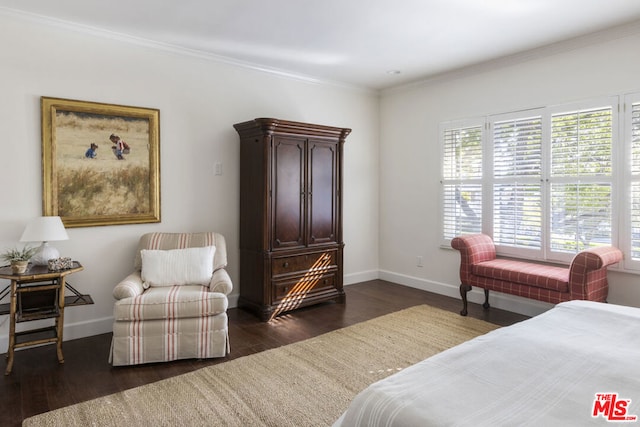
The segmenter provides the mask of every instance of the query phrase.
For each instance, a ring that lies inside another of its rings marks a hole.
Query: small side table
[[[81,294],[66,282],[66,276],[84,269],[80,262],[74,261],[72,268],[58,271],[50,271],[47,266],[38,266],[30,265],[26,272],[21,274],[14,274],[9,266],[0,267],[0,279],[6,279],[12,282],[0,294],[0,300],[10,294],[10,304],[0,304],[0,315],[10,314],[9,344],[7,354],[7,364],[5,375],[11,374],[14,358],[14,350],[18,348],[42,344],[56,343],[58,362],[65,363],[62,351],[64,314],[65,306],[93,304],[91,296]],[[55,325],[48,327],[16,332],[16,323],[42,319],[55,318]],[[65,288],[69,289],[73,295],[65,296]]]

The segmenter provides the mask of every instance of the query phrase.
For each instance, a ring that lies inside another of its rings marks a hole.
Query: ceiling
[[[309,79],[371,89],[382,89],[425,79],[435,75],[527,51],[640,20],[640,1],[634,0],[233,0],[0,0],[0,12],[21,14],[93,32],[100,32],[173,49],[181,49],[220,60]]]

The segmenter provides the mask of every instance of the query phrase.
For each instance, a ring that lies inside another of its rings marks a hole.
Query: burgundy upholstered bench
[[[622,260],[622,251],[612,246],[591,248],[576,254],[569,267],[562,267],[508,259],[498,259],[493,241],[489,236],[482,234],[471,234],[457,237],[451,241],[451,246],[459,251],[461,256],[460,273],[460,293],[464,304],[460,315],[467,316],[467,292],[476,286],[484,289],[485,297],[484,308],[489,309],[488,297],[491,290],[555,304],[570,300],[587,300],[605,302],[608,294],[607,267]]]

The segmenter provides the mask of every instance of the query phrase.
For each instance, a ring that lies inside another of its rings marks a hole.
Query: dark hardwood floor
[[[3,376],[0,386],[0,426],[19,426],[26,417],[181,374],[200,368],[298,341],[386,314],[419,304],[427,304],[458,313],[462,304],[460,300],[378,280],[346,286],[346,304],[326,303],[297,310],[279,317],[269,323],[263,323],[250,313],[235,308],[228,311],[231,354],[226,358],[202,360],[190,360],[167,363],[112,368],[108,362],[111,334],[105,334],[64,342],[65,364],[58,364],[54,345],[27,349],[16,352],[13,371],[9,376]],[[469,303],[469,315],[495,324],[506,326],[523,320],[528,317],[492,308],[486,312],[480,305]],[[0,368],[4,371],[4,363]]]

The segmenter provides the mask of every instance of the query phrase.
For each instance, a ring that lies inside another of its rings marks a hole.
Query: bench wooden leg
[[[483,304],[483,308],[486,310],[488,310],[490,308],[489,299],[489,290],[484,288],[485,300]]]
[[[471,290],[472,288],[470,285],[462,284],[460,286],[460,293],[462,300],[463,304],[463,308],[460,313],[462,316],[466,316],[468,312],[467,309],[468,304],[467,297],[467,292]]]

